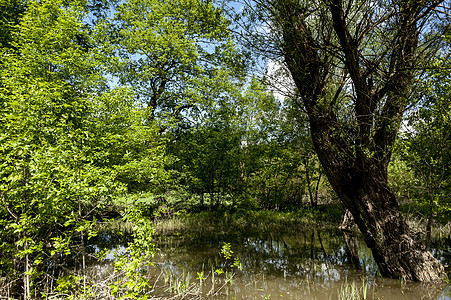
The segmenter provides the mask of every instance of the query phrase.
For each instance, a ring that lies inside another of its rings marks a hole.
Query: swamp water
[[[158,250],[153,260],[154,265],[150,275],[155,287],[155,297],[169,298],[177,294],[184,299],[195,298],[222,299],[396,299],[435,299],[440,300],[451,299],[451,285],[427,285],[377,277],[377,269],[370,252],[361,240],[356,245],[358,252],[361,269],[357,270],[351,266],[347,253],[343,233],[334,229],[317,230],[305,228],[294,234],[287,235],[272,233],[253,234],[239,233],[219,235],[195,234],[183,234],[161,235],[155,239]],[[451,264],[451,239],[448,237],[433,244],[433,254],[445,265]],[[112,269],[114,255],[110,254],[105,262],[92,264],[89,271],[95,276]],[[90,245],[94,249],[105,247],[110,237],[106,236],[99,245]],[[109,246],[120,251],[125,247],[117,244]],[[224,249],[230,258],[224,256]]]

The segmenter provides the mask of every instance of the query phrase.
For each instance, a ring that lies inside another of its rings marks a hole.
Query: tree
[[[88,11],[85,1],[29,1],[23,14],[18,17],[16,26],[8,26],[11,47],[2,48],[0,79],[0,223],[2,227],[0,234],[0,264],[1,276],[7,277],[12,284],[12,294],[28,299],[33,295],[33,290],[44,292],[45,283],[54,279],[46,276],[52,271],[57,276],[64,257],[70,253],[84,255],[84,241],[96,233],[93,228],[96,218],[102,217],[103,209],[111,204],[114,198],[124,194],[130,181],[148,180],[163,174],[161,157],[164,151],[156,139],[157,128],[144,122],[144,111],[134,104],[133,93],[123,88],[106,92],[106,80],[102,75],[99,62],[100,54],[90,45],[92,41],[85,22]],[[141,166],[138,174],[130,170],[137,164]]]
[[[185,183],[188,189],[194,194],[200,196],[200,206],[204,208],[205,202],[205,196],[209,197],[211,205],[217,207],[222,203],[225,198],[230,198],[234,190],[237,176],[236,171],[238,167],[238,161],[234,153],[236,149],[240,147],[241,135],[231,129],[230,124],[224,123],[220,119],[197,128],[197,127],[187,129],[177,135],[177,137],[170,147],[170,153],[176,157],[176,161],[172,167],[185,175]]]
[[[382,275],[420,281],[442,281],[445,275],[443,266],[424,248],[422,243],[408,226],[400,212],[397,200],[387,184],[387,169],[404,112],[416,99],[412,98],[411,91],[415,82],[437,49],[444,46],[441,33],[448,27],[445,16],[449,9],[443,5],[443,1],[394,1],[384,2],[343,0],[315,1],[274,0],[270,1],[259,1],[245,13],[257,14],[264,25],[258,24],[253,32],[264,36],[266,42],[276,46],[270,54],[282,56],[294,82],[300,99],[299,103],[308,115],[313,144],[329,181],[345,208],[350,211],[377,263]]]
[[[448,69],[427,71],[427,79],[424,88],[420,89],[422,101],[413,107],[408,115],[408,128],[403,131],[397,145],[398,154],[403,163],[413,171],[414,179],[410,184],[409,189],[411,195],[422,206],[426,207],[425,218],[427,219],[425,245],[428,250],[430,248],[432,224],[434,219],[450,211],[451,205],[449,197],[451,190],[451,186],[449,181],[451,160],[449,150],[451,146],[450,132],[451,128],[451,91],[449,87],[451,77]],[[446,62],[437,61],[439,67],[450,65]]]
[[[285,110],[287,111],[285,117],[282,136],[291,136],[291,140],[289,142],[297,153],[298,159],[302,165],[303,169],[303,174],[310,204],[314,208],[316,208],[318,204],[318,195],[322,178],[324,174],[317,156],[314,150],[311,138],[307,115],[299,106],[296,100],[296,95],[291,95],[291,97],[285,99],[287,108]]]
[[[120,84],[133,87],[138,99],[149,109],[149,119],[162,122],[164,130],[172,118],[179,118],[184,111],[202,104],[210,105],[225,91],[230,83],[243,75],[244,65],[232,40],[228,28],[230,22],[224,15],[221,9],[215,6],[212,1],[190,0],[165,1],[153,0],[128,0],[117,5],[115,16],[110,19],[104,19],[98,27],[99,45],[105,53],[114,56],[109,64],[110,70],[118,79]]]

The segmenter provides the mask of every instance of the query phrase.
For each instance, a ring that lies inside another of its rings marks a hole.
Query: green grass
[[[337,227],[341,218],[341,207],[337,205],[328,205],[314,210],[310,208],[304,208],[291,212],[244,210],[238,210],[205,211],[194,213],[187,212],[176,214],[173,218],[159,219],[155,224],[157,234],[170,234],[174,233],[181,234],[185,232],[232,234],[236,232],[259,233],[266,232],[291,233],[295,233],[299,231],[300,226],[314,226],[318,228],[322,228]]]

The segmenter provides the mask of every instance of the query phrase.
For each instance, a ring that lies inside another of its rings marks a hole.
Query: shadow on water
[[[200,272],[212,275],[218,268],[227,269],[224,257],[220,254],[221,248],[225,243],[230,243],[234,258],[239,258],[242,267],[233,269],[233,279],[223,286],[219,292],[208,298],[221,299],[397,299],[451,299],[451,286],[437,286],[405,282],[398,280],[378,278],[377,267],[370,252],[362,240],[358,240],[356,245],[361,269],[354,268],[347,249],[343,232],[331,229],[324,230],[305,228],[294,234],[265,233],[249,235],[244,232],[231,234],[213,235],[194,233],[167,235],[158,236],[155,242],[159,250],[154,259],[154,278],[161,274],[196,281]],[[451,264],[450,246],[451,242],[448,238],[434,242],[432,252],[445,265]],[[126,245],[108,235],[94,240],[89,248],[92,253],[108,245],[108,240],[115,242],[108,247],[123,251]],[[103,272],[111,272],[113,254],[101,264],[92,261],[91,268],[92,276],[98,276]],[[157,296],[167,296],[167,289],[156,289]],[[206,284],[204,296],[212,288]]]

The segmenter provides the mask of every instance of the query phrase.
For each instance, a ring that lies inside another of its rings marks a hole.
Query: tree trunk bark
[[[396,199],[389,189],[386,174],[382,175],[375,165],[365,171],[356,171],[357,167],[344,170],[324,161],[324,156],[322,161],[326,168],[329,180],[345,208],[351,212],[355,222],[362,234],[367,245],[371,250],[374,258],[383,276],[408,280],[427,282],[442,281],[445,277],[444,267],[434,258],[430,252],[425,250],[421,238],[412,231],[408,226],[400,212]]]
[[[411,101],[411,92],[416,67],[421,58],[418,54],[421,28],[426,28],[428,15],[440,2],[433,2],[424,12],[424,3],[416,1],[401,1],[397,14],[390,13],[394,31],[390,42],[394,51],[375,50],[365,55],[368,48],[361,37],[371,33],[383,39],[381,24],[388,20],[369,22],[364,30],[350,21],[348,13],[351,6],[341,0],[330,0],[315,9],[307,9],[297,1],[275,1],[275,18],[282,35],[281,49],[288,69],[296,86],[299,99],[309,118],[311,135],[315,150],[331,185],[345,208],[350,211],[383,276],[426,282],[442,281],[445,277],[444,267],[424,247],[420,237],[409,228],[400,212],[397,201],[388,186],[387,169],[403,115]],[[370,60],[378,63],[374,68],[369,64]],[[356,32],[366,32],[363,36]]]
[[[357,270],[361,270],[362,269],[359,258],[358,253],[358,246],[359,246],[358,242],[359,242],[358,238],[353,231],[343,231],[343,233],[345,241],[346,246],[345,251],[349,261],[353,268]]]
[[[423,239],[409,228],[401,213],[396,199],[388,185],[388,164],[391,152],[386,151],[369,156],[359,145],[352,144],[348,140],[333,134],[336,130],[328,119],[316,114],[310,114],[311,133],[314,146],[329,182],[345,208],[350,211],[356,224],[361,232],[367,245],[371,250],[375,261],[378,265],[381,275],[394,278],[401,278],[414,281],[431,282],[443,281],[446,276],[443,266],[425,248]]]
[[[346,245],[345,249],[346,255],[348,258],[349,262],[355,269],[360,270],[361,266],[358,254],[358,248],[359,242],[358,238],[353,231],[353,227],[356,226],[351,213],[349,210],[345,209],[343,216],[342,221],[339,228],[343,233]]]
[[[25,256],[25,263],[24,261],[25,267],[25,274],[23,279],[24,281],[24,300],[26,300],[31,299],[30,286],[30,277],[29,273],[30,269],[29,257],[27,253]],[[28,241],[27,243],[26,241],[24,246],[27,251],[28,248]]]

